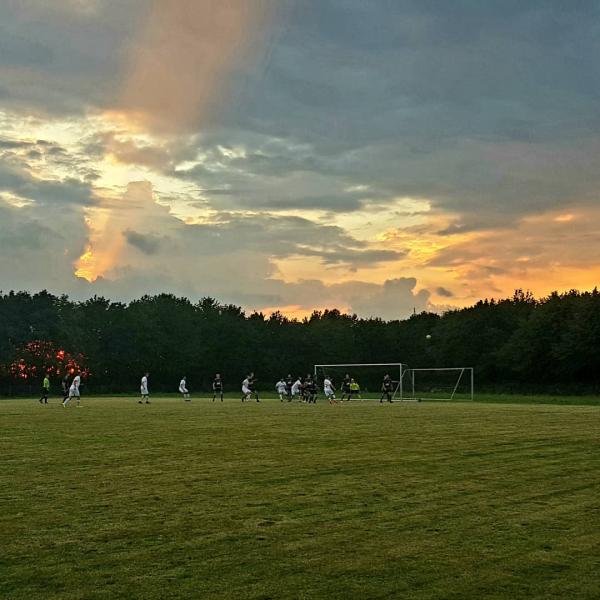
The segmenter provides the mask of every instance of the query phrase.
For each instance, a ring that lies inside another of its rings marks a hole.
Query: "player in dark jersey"
[[[220,397],[221,402],[223,402],[223,381],[220,374],[216,373],[215,377],[212,384],[213,396],[212,401],[214,402],[217,396],[221,396]]]
[[[69,396],[70,383],[68,374],[65,374],[61,382],[61,386],[63,394],[63,402],[67,400]]]
[[[341,388],[341,395],[340,400],[342,401],[347,398],[349,400],[351,396],[351,392],[350,385],[352,380],[349,374],[347,372],[342,381]]]
[[[318,389],[317,382],[311,377],[307,382],[307,393],[308,403],[316,404],[317,397],[318,393]]]
[[[291,402],[293,397],[292,390],[292,388],[294,384],[294,378],[290,375],[292,374],[288,374],[288,375],[285,379],[286,389],[286,393],[288,401],[289,402]]]
[[[309,373],[303,380],[302,389],[302,402],[309,403],[310,401],[310,392],[312,384],[312,378]]]
[[[394,390],[394,383],[391,378],[389,374],[385,374],[385,375],[382,381],[381,389],[382,395],[381,393],[380,403],[383,403],[385,397],[389,403],[392,403],[392,397]]]

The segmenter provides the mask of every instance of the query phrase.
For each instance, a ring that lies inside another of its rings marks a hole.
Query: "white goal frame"
[[[443,367],[439,368],[415,368],[406,370],[404,374],[409,374],[410,378],[410,389],[412,393],[412,399],[417,400],[426,400],[427,398],[419,397],[415,395],[415,373],[422,372],[449,371],[453,371],[457,372],[457,379],[451,392],[449,397],[435,398],[435,400],[448,401],[452,401],[463,378],[467,377],[470,390],[468,393],[472,402],[474,399],[474,371],[473,367]]]
[[[397,384],[392,399],[396,401],[414,401],[414,398],[408,398],[403,395],[403,381],[404,377],[408,371],[408,365],[401,363],[340,363],[338,364],[315,364],[313,370],[316,381],[318,377],[318,369],[335,368],[345,369],[345,368],[368,367],[386,367],[391,371],[397,369],[398,375]]]

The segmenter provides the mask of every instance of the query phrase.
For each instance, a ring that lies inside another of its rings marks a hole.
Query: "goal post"
[[[315,379],[321,387],[326,376],[331,379],[337,391],[339,397],[342,392],[341,387],[343,379],[347,375],[358,383],[360,390],[360,394],[353,394],[353,397],[359,400],[379,400],[382,394],[381,389],[383,379],[385,375],[389,375],[393,383],[393,389],[392,400],[398,401],[404,399],[411,400],[411,398],[406,398],[403,390],[406,383],[407,364],[399,363],[339,363],[335,364],[314,364],[314,373]]]
[[[409,383],[404,386],[405,394],[419,400],[437,400],[441,401],[464,400],[474,400],[474,369],[470,367],[439,367],[437,368],[416,368],[408,369],[406,373]]]

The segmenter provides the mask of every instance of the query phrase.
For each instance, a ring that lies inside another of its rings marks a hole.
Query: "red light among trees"
[[[8,366],[8,371],[13,379],[24,381],[41,377],[45,375],[60,377],[67,373],[72,374],[78,371],[83,378],[89,376],[89,370],[86,365],[86,357],[80,353],[73,354],[63,349],[56,349],[52,341],[32,340],[16,350],[15,358]]]

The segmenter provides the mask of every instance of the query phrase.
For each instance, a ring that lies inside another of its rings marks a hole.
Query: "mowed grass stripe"
[[[0,522],[8,540],[1,560],[4,577],[0,591],[9,598],[198,598],[284,598],[357,597],[380,598],[550,597],[593,598],[598,586],[598,492],[598,407],[423,403],[387,406],[364,402],[340,406],[225,402],[157,400],[147,407],[122,399],[85,399],[81,409],[12,401],[0,403],[3,467],[0,483],[3,511]]]

